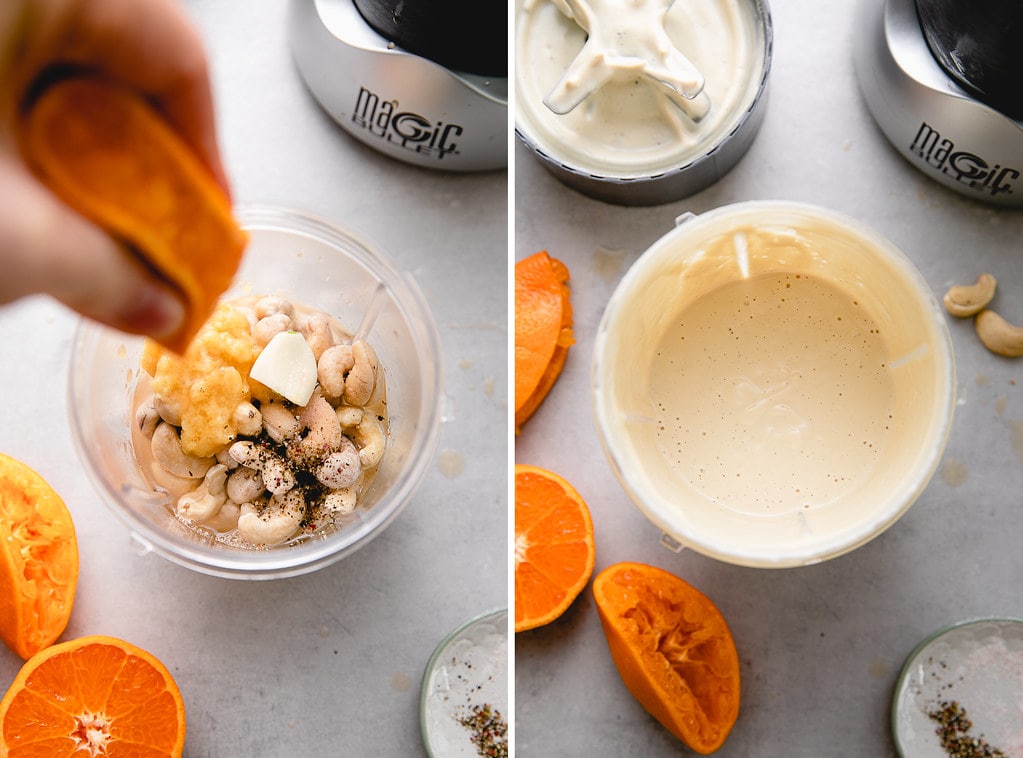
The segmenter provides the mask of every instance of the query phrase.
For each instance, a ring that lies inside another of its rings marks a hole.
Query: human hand
[[[175,0],[4,0],[0,5],[0,262],[0,305],[33,293],[47,293],[83,315],[126,331],[158,337],[176,332],[184,316],[184,306],[172,289],[106,233],[70,209],[36,180],[19,156],[16,126],[23,101],[41,75],[53,66],[80,66],[119,79],[145,94],[204,162],[226,193],[228,188],[217,145],[207,61],[201,40]]]

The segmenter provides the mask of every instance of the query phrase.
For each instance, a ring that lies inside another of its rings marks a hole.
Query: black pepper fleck
[[[941,701],[938,707],[928,712],[928,717],[939,725],[934,732],[939,736],[942,747],[951,758],[1007,758],[1002,750],[991,746],[981,737],[969,735],[973,725],[964,708],[956,701]]]
[[[494,708],[490,703],[467,707],[464,712],[458,719],[460,724],[471,732],[470,740],[476,748],[478,755],[487,758],[507,758],[509,754],[507,738],[507,725],[500,712]]]

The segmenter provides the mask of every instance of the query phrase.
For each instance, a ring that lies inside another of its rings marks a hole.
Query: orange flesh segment
[[[15,758],[25,758],[93,755],[80,744],[92,739],[100,757],[176,758],[182,754],[185,738],[185,710],[179,689],[167,669],[154,656],[124,641],[96,635],[75,640],[46,649],[27,662],[0,703],[0,753]]]
[[[540,468],[518,464],[515,473],[515,632],[524,631],[549,623],[563,614],[586,585],[592,573],[595,555],[592,520],[588,509],[576,490],[565,480],[553,473]]]

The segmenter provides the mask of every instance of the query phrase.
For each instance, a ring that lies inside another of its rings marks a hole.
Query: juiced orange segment
[[[624,562],[607,567],[594,579],[593,593],[613,661],[630,693],[668,730],[694,750],[705,755],[722,747],[738,716],[740,700],[740,672],[737,651],[729,627],[719,610],[703,593],[670,572],[646,564]]]
[[[26,112],[19,137],[24,157],[43,183],[73,208],[112,235],[179,291],[187,306],[184,326],[164,342],[169,348],[181,353],[209,316],[237,270],[248,238],[235,221],[228,197],[193,151],[141,95],[119,83],[96,76],[72,76],[47,86]]]
[[[0,453],[0,636],[5,644],[25,660],[54,642],[63,632],[70,618],[76,592],[79,564],[79,556],[75,529],[69,512],[60,496],[37,472],[16,459]]]
[[[570,346],[574,343],[568,269],[562,262],[552,257],[544,250],[515,263],[515,331],[514,335],[515,385],[515,424],[517,432],[543,401],[563,369]]]

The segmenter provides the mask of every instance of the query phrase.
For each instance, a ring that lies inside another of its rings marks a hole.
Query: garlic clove
[[[317,382],[317,364],[312,350],[301,333],[294,331],[279,332],[270,340],[257,357],[250,371],[250,378],[257,381],[299,406],[306,405],[312,394]]]

